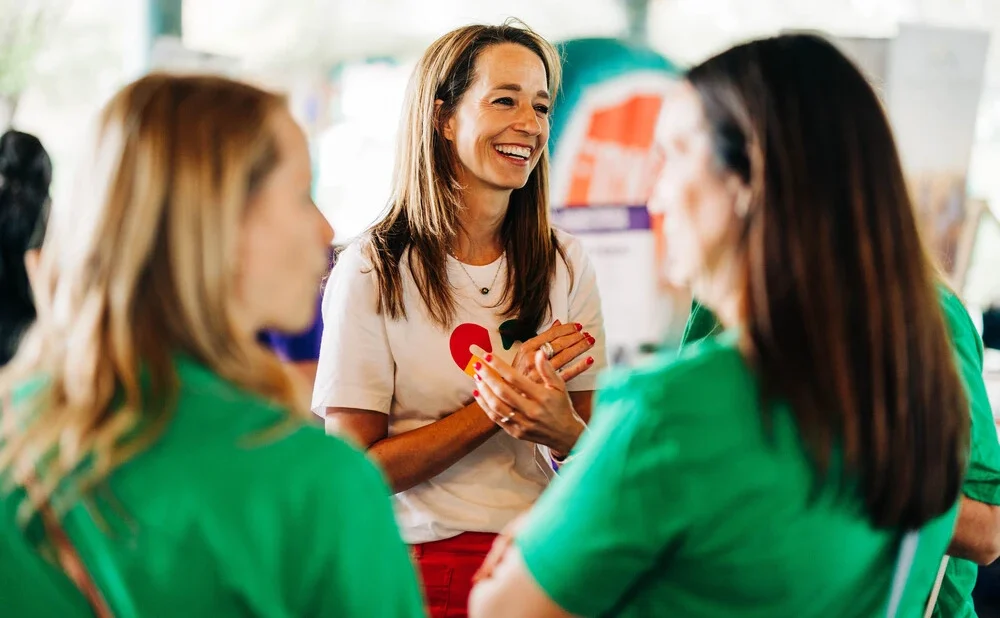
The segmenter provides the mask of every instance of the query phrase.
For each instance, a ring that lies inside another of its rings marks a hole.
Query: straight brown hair
[[[457,29],[436,40],[421,57],[409,82],[399,135],[392,196],[387,214],[369,230],[364,250],[377,279],[377,311],[394,319],[406,318],[400,262],[406,254],[408,267],[431,318],[444,329],[454,320],[455,306],[446,266],[449,249],[460,229],[459,213],[463,207],[458,158],[440,130],[476,78],[475,67],[479,55],[491,46],[507,43],[519,44],[536,54],[542,61],[546,71],[550,97],[555,98],[561,77],[559,56],[551,44],[519,22],[511,21],[499,26],[474,25]],[[532,337],[548,310],[549,292],[559,256],[570,266],[549,224],[548,174],[548,152],[546,148],[524,187],[513,191],[501,231],[508,266],[506,286],[498,305],[503,307],[503,315],[517,320],[516,332]],[[443,101],[439,111],[435,101]]]
[[[787,400],[810,452],[824,471],[842,457],[844,468],[862,496],[870,520],[878,527],[912,529],[949,510],[956,502],[965,471],[970,413],[939,304],[938,281],[921,240],[891,129],[878,98],[859,70],[829,42],[812,35],[789,35],[739,45],[693,68],[686,77],[700,95],[720,169],[737,174],[750,188],[752,199],[743,223],[745,321],[740,342],[760,374],[765,400]]]

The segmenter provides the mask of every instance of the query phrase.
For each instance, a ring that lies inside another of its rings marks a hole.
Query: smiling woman
[[[549,110],[559,82],[559,60],[554,48],[527,28],[510,25],[465,27],[444,35],[427,50],[415,70],[407,93],[390,210],[361,240],[341,253],[326,288],[323,309],[325,326],[312,409],[326,418],[328,430],[357,440],[384,469],[393,488],[404,537],[418,557],[433,616],[464,616],[470,582],[495,534],[537,499],[552,474],[549,450],[557,456],[570,451],[588,419],[597,370],[605,364],[602,320],[595,273],[578,241],[549,227],[548,162]],[[568,383],[572,404],[515,415],[507,408],[480,405],[497,395],[473,380],[486,358],[501,357],[534,383],[545,382],[534,365],[536,352],[543,350]]]

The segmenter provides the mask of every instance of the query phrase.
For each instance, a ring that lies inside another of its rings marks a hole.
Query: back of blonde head
[[[78,496],[154,441],[169,420],[177,381],[172,363],[176,354],[187,355],[239,386],[282,404],[292,404],[292,389],[280,364],[239,327],[235,304],[241,223],[250,197],[278,160],[270,119],[286,107],[282,97],[223,78],[150,75],[122,89],[100,114],[93,147],[87,152],[72,199],[54,205],[36,283],[39,319],[0,378],[2,434],[0,440],[0,479],[17,486],[36,478],[32,508],[66,491]],[[39,388],[22,388],[35,379]]]

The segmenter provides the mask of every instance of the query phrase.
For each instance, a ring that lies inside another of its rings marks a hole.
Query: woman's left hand
[[[538,351],[535,356],[536,371],[542,380],[541,384],[535,382],[493,355],[486,355],[483,362],[474,366],[477,388],[473,395],[480,407],[506,432],[513,437],[547,446],[559,453],[569,453],[585,428],[583,420],[576,414],[566,388],[566,381],[586,370],[594,361],[590,358],[582,359],[563,370],[565,378],[557,373],[543,352]]]

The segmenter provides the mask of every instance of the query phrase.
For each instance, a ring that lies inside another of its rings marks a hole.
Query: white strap
[[[925,609],[924,618],[931,618],[936,602],[945,574],[949,559],[949,555],[944,555],[941,561],[934,586]]]
[[[919,531],[912,531],[905,534],[901,541],[894,574],[887,613],[887,618],[896,618],[903,595],[917,550],[919,535]]]

